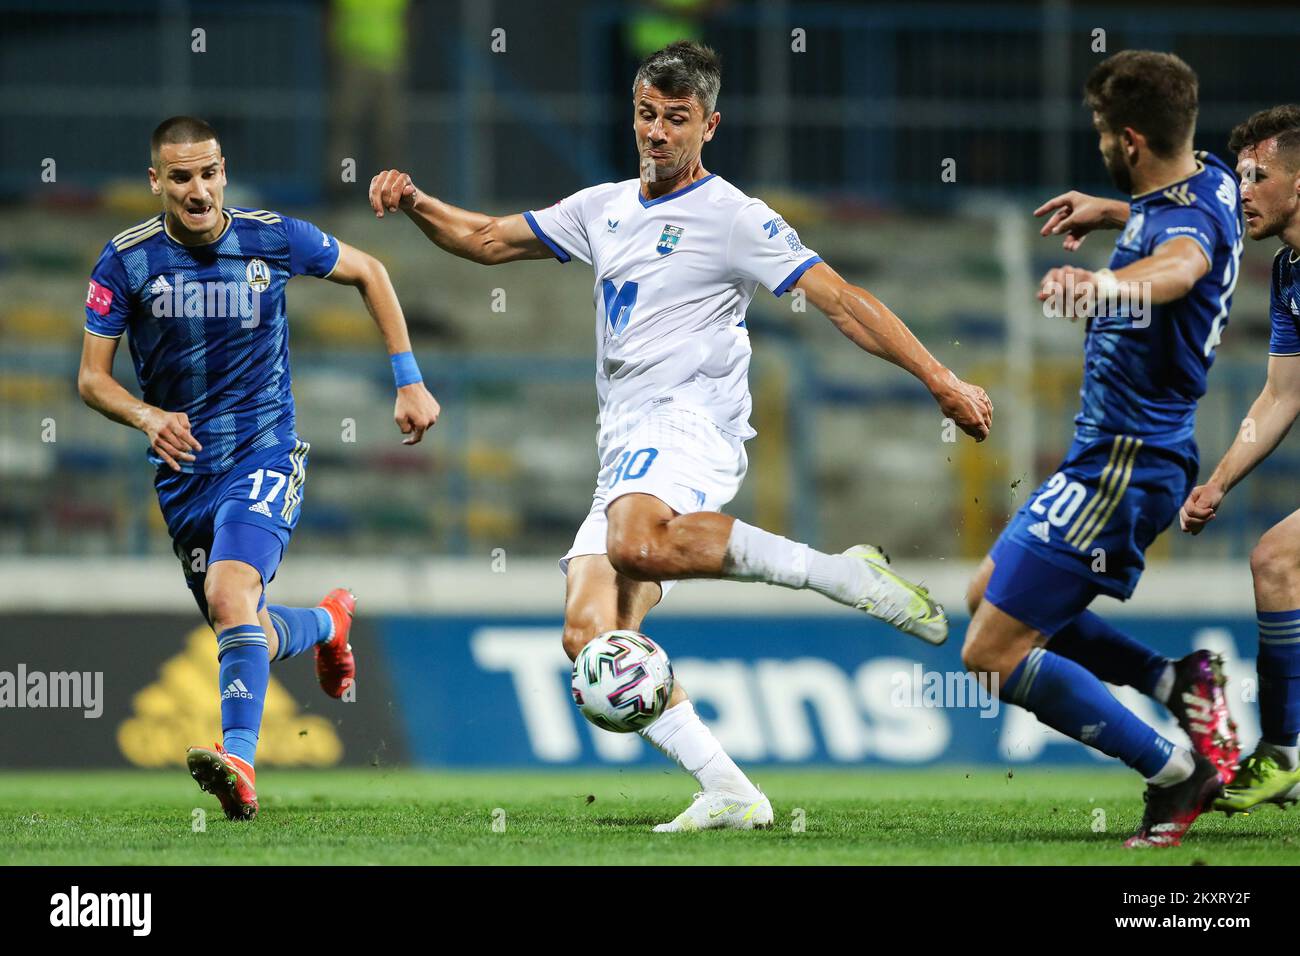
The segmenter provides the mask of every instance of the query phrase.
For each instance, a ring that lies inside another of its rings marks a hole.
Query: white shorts
[[[579,555],[606,554],[607,527],[606,510],[612,502],[627,494],[648,494],[658,498],[679,514],[720,510],[736,495],[747,471],[747,457],[742,440],[721,430],[711,419],[687,409],[666,407],[652,411],[643,420],[610,441],[603,450],[600,473],[589,514],[580,527],[571,548],[560,561],[560,569],[566,573],[570,559]],[[665,594],[674,582],[662,582]]]

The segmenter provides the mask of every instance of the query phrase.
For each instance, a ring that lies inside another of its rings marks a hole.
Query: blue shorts
[[[1171,523],[1194,484],[1199,461],[1193,440],[1173,447],[1156,446],[1132,436],[1118,435],[1074,442],[1057,472],[1037,488],[1013,517],[990,553],[996,565],[984,597],[1017,619],[1050,635],[1082,611],[1096,594],[1104,593],[1122,600],[1129,598],[1144,568],[1146,547]]]
[[[293,445],[270,449],[238,461],[227,471],[215,474],[184,474],[160,467],[154,480],[160,508],[188,585],[205,617],[209,615],[204,590],[207,567],[220,560],[238,560],[257,568],[264,587],[273,579],[300,513],[309,444],[299,441]]]

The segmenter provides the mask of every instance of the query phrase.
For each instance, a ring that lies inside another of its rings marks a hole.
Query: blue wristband
[[[418,365],[411,351],[390,355],[390,359],[397,388],[423,381]]]

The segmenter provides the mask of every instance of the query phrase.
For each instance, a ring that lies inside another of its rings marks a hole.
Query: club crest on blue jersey
[[[1130,217],[1117,243],[1118,246],[1133,247],[1137,246],[1143,229],[1145,216],[1142,212],[1134,212]]]
[[[684,231],[683,227],[671,225],[666,225],[663,230],[656,246],[656,250],[661,256],[669,254],[674,251]]]
[[[266,262],[259,258],[254,258],[248,262],[246,269],[246,276],[248,284],[253,291],[259,293],[266,291],[271,281],[270,271]]]

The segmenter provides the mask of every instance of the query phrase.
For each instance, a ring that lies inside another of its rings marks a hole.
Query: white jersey
[[[705,415],[724,431],[742,440],[752,437],[748,372],[751,350],[744,314],[759,284],[780,296],[819,258],[773,210],[713,174],[664,196],[646,201],[636,179],[586,188],[546,209],[524,213],[531,228],[562,263],[574,256],[594,266],[597,357],[596,378],[602,446],[618,433],[635,426],[651,408],[669,403]]]

